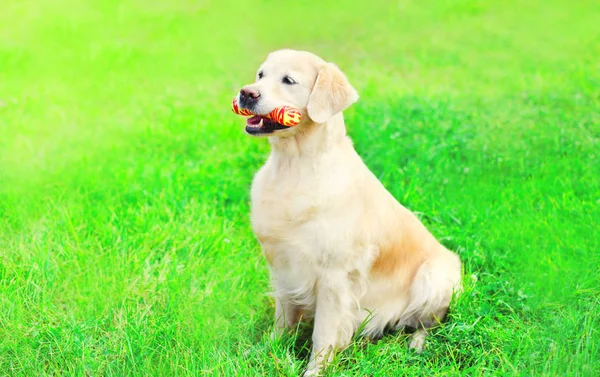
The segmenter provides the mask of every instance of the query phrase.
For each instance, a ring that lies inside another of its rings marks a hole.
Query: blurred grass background
[[[360,339],[337,357],[328,374],[335,376],[500,376],[598,376],[600,372],[600,27],[600,3],[593,1],[510,1],[455,0],[339,2],[329,1],[199,1],[24,0],[3,2],[0,20],[0,375],[161,376],[222,376],[295,375],[304,368],[307,345],[301,335],[270,341],[273,310],[265,264],[248,225],[248,191],[252,176],[268,154],[268,142],[245,136],[242,122],[229,111],[231,97],[247,82],[270,50],[286,47],[310,50],[341,66],[362,97],[346,114],[349,132],[366,163],[402,203],[417,213],[440,240],[461,255],[465,265],[466,292],[456,303],[447,324],[434,332],[423,355],[409,352],[404,335],[391,335],[374,344]]]

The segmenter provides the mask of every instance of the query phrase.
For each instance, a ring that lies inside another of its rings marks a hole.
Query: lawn
[[[328,0],[284,2],[269,1],[6,0],[0,11],[0,376],[294,376],[306,366],[308,328],[277,340],[270,340],[273,312],[266,265],[249,225],[249,184],[270,150],[266,140],[245,136],[242,121],[230,112],[230,100],[240,87],[253,79],[257,67],[270,50],[286,47],[310,50],[341,66],[362,97],[346,114],[348,130],[364,160],[396,198],[415,212],[441,241],[464,260],[465,293],[453,304],[448,322],[434,331],[423,355],[408,350],[406,334],[391,334],[374,344],[360,338],[336,357],[328,376],[600,376],[600,8],[600,2],[539,0],[517,1],[450,0],[341,2]]]

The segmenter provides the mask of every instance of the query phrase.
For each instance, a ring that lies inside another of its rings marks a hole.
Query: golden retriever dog
[[[258,70],[255,82],[242,88],[237,97],[239,106],[257,115],[247,119],[246,132],[251,135],[268,137],[272,150],[264,166],[256,173],[251,190],[251,224],[264,252],[269,267],[276,300],[276,335],[296,325],[301,318],[313,319],[312,351],[305,376],[318,376],[337,350],[347,346],[358,329],[369,338],[380,337],[385,329],[415,328],[409,347],[421,352],[428,330],[445,317],[454,291],[460,290],[461,263],[458,257],[439,243],[417,218],[390,194],[361,160],[346,132],[342,111],[358,100],[358,94],[338,67],[308,52],[281,49],[270,54]],[[302,118],[298,126],[286,127],[264,116],[275,108],[286,105],[301,110]]]

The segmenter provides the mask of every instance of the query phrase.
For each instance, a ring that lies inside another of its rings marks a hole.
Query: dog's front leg
[[[313,336],[313,347],[307,370],[303,376],[307,377],[318,376],[322,370],[332,359],[336,350],[345,347],[350,341],[355,330],[355,300],[351,289],[352,285],[346,271],[326,271],[320,277],[316,286],[316,306]]]
[[[285,295],[279,294],[276,298],[275,323],[275,332],[274,336],[281,336],[287,328],[289,329],[297,325],[300,320],[302,313],[301,309],[296,305]]]

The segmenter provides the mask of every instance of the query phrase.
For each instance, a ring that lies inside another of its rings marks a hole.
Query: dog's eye
[[[293,85],[297,83],[294,79],[289,76],[284,76],[282,80],[283,83],[287,85]]]
[[[262,79],[264,75],[263,71],[259,71],[257,75],[258,77],[258,79]]]

